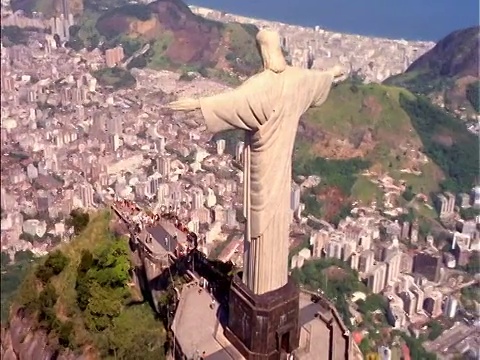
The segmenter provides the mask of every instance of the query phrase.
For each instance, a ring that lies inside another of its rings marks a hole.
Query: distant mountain
[[[479,54],[480,26],[477,26],[453,32],[438,42],[434,48],[415,61],[403,74],[386,79],[385,84],[403,86],[414,92],[429,95],[429,97],[443,101],[448,109],[455,110],[462,108],[479,111],[478,93],[479,75]]]
[[[206,76],[222,77],[225,79],[251,75],[261,67],[261,60],[256,47],[255,36],[258,30],[255,26],[235,23],[226,24],[205,19],[192,13],[188,7],[181,0],[159,0],[148,4],[123,4],[113,0],[95,3],[91,1],[85,3],[86,10],[78,20],[77,25],[70,29],[71,39],[67,45],[75,49],[100,47],[104,49],[122,45],[127,58],[149,45],[148,51],[136,57],[129,63],[129,67],[179,70],[200,72]]]

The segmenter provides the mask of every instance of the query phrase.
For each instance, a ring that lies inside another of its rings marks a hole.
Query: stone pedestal
[[[260,295],[253,294],[237,274],[232,281],[229,298],[229,313],[228,324],[225,330],[225,337],[249,360],[277,360],[286,358],[286,354],[291,352],[299,346],[299,290],[291,278],[286,285],[276,290]]]

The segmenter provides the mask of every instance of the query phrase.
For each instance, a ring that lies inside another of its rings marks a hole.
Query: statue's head
[[[261,56],[263,60],[264,69],[279,73],[284,71],[287,65],[286,61],[282,52],[279,34],[275,31],[264,29],[258,32],[256,39],[260,49]]]

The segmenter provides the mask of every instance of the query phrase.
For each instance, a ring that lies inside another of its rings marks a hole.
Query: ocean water
[[[479,0],[333,0],[186,0],[189,4],[211,8],[249,17],[261,18],[305,26],[318,26],[334,31],[400,39],[437,41],[453,31],[479,24]]]

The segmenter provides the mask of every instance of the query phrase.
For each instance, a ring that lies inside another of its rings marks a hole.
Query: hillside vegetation
[[[432,105],[427,100],[401,88],[376,84],[365,85],[352,81],[347,81],[333,87],[325,104],[321,108],[309,110],[302,120],[298,133],[294,158],[294,174],[299,175],[317,174],[322,178],[321,184],[313,190],[314,201],[306,197],[307,208],[315,214],[325,216],[325,208],[338,202],[333,212],[338,213],[347,199],[358,200],[366,199],[371,200],[379,199],[378,188],[359,173],[367,169],[379,174],[387,174],[410,185],[412,192],[428,194],[442,188],[454,191],[466,191],[470,189],[478,173],[479,149],[475,136],[469,133],[462,124],[458,123],[452,116]],[[317,206],[324,203],[324,211]],[[312,206],[316,203],[317,209]]]
[[[8,320],[9,310],[12,300],[15,296],[15,293],[19,285],[31,269],[33,265],[33,254],[29,251],[20,251],[15,254],[14,262],[11,262],[10,258],[5,252],[1,252],[1,284],[2,286],[0,294],[1,298],[1,322],[3,326]]]
[[[404,87],[416,93],[434,96],[440,96],[444,98],[446,106],[452,109],[457,109],[461,107],[466,107],[478,111],[478,107],[472,104],[472,98],[468,95],[470,84],[479,82],[479,56],[480,26],[477,26],[453,32],[438,42],[434,48],[412,63],[405,73],[387,79],[384,83]]]
[[[77,50],[84,48],[91,49],[100,46],[103,50],[120,45],[124,48],[126,59],[135,54],[128,67],[179,70],[186,72],[196,71],[205,76],[227,79],[254,74],[261,67],[261,60],[256,47],[255,36],[259,29],[252,25],[233,23],[226,24],[205,19],[192,13],[188,7],[181,0],[159,0],[146,4],[128,4],[120,0],[103,3],[85,2],[86,9],[76,25],[70,29],[71,37],[67,45]]]
[[[413,125],[423,142],[423,151],[436,163],[440,166],[447,178],[441,183],[442,189],[454,192],[469,192],[478,178],[479,160],[479,144],[478,137],[466,130],[464,125],[458,122],[448,114],[430,103],[427,99],[420,97],[413,99],[400,95],[400,104],[410,117]]]
[[[102,212],[93,217],[86,229],[70,243],[51,253],[30,272],[22,283],[13,306],[13,313],[20,310],[37,325],[35,331],[42,331],[48,334],[50,346],[60,352],[65,350],[84,353],[88,353],[95,358],[150,359],[163,359],[164,355],[165,330],[161,323],[156,320],[149,305],[139,301],[138,296],[130,285],[130,275],[131,267],[127,239],[115,237],[109,230],[109,212]]]

